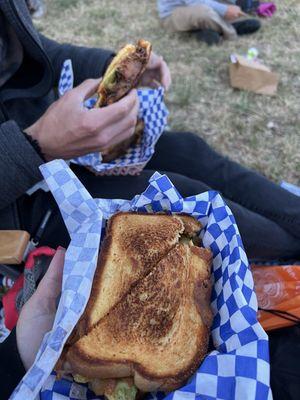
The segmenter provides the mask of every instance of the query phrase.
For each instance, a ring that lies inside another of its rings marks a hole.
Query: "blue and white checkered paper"
[[[209,354],[186,386],[166,396],[161,394],[151,394],[152,400],[213,400],[271,400],[272,396],[269,384],[270,373],[269,362],[268,338],[257,320],[257,300],[253,288],[253,281],[248,262],[233,215],[217,192],[211,191],[186,198],[182,198],[167,176],[155,173],[150,180],[148,188],[141,194],[134,197],[131,201],[92,199],[64,161],[56,160],[41,167],[42,172],[60,208],[72,239],[68,249],[64,268],[63,291],[54,325],[52,331],[46,335],[33,367],[28,372],[13,395],[12,399],[33,399],[41,389],[40,398],[44,400],[79,399],[84,400],[97,399],[86,386],[67,380],[56,381],[54,375],[49,376],[60,354],[67,339],[83,312],[89,296],[97,258],[102,222],[118,211],[128,211],[186,213],[198,219],[204,227],[201,232],[202,244],[213,252],[213,280],[212,307],[214,314],[214,320],[211,332],[216,350]]]
[[[164,89],[161,87],[157,89],[142,88],[137,90],[139,100],[140,104],[139,109],[139,119],[143,119],[144,123],[144,130],[140,142],[131,146],[123,156],[108,163],[102,163],[102,156],[99,152],[76,158],[71,162],[88,167],[94,171],[97,175],[134,175],[140,173],[151,158],[155,150],[155,145],[165,128],[167,124],[168,111],[163,101],[164,95]],[[59,95],[62,96],[68,91],[72,89],[74,81],[72,65],[71,60],[66,60],[63,65],[59,85]],[[96,102],[96,98],[90,98],[85,103],[86,108],[92,108]]]

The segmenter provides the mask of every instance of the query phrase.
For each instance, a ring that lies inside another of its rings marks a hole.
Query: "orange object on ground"
[[[300,322],[300,265],[265,266],[255,265],[251,266],[259,307],[258,316],[259,321],[265,330],[268,331],[290,326]]]

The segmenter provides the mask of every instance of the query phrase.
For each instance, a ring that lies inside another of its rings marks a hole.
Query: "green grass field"
[[[170,112],[170,127],[175,130],[186,130],[195,132],[207,140],[215,148],[239,162],[259,171],[277,182],[284,179],[296,184],[300,184],[300,32],[299,28],[300,12],[300,0],[276,1],[279,10],[272,19],[263,21],[263,27],[259,33],[233,42],[224,42],[221,46],[209,47],[198,42],[187,34],[169,35],[161,28],[157,14],[155,0],[130,0],[126,2],[115,0],[48,0],[48,15],[37,23],[38,28],[53,39],[89,46],[96,46],[117,49],[123,44],[142,38],[150,40],[156,52],[162,54],[169,64],[173,78],[173,85],[166,99]],[[230,87],[228,77],[228,66],[230,53],[245,54],[249,47],[256,47],[259,51],[261,59],[281,76],[277,97],[268,97],[234,90]]]

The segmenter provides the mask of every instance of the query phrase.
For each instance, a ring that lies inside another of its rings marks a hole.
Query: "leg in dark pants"
[[[155,153],[147,168],[162,170],[179,173],[188,177],[205,183],[212,188],[220,192],[225,198],[229,199],[238,204],[273,221],[294,236],[300,239],[300,198],[288,192],[259,174],[248,169],[232,161],[216,152],[206,143],[199,137],[190,133],[168,133],[163,134],[157,144]]]
[[[300,255],[300,241],[288,233],[274,222],[228,199],[227,203],[231,209],[235,217],[241,233],[245,248],[249,258],[271,259],[278,258],[293,258]],[[36,229],[43,215],[51,204],[55,209],[55,214],[51,219],[41,243],[53,247],[60,245],[68,246],[69,238],[66,229],[52,197],[51,194],[40,191],[31,197],[25,196],[19,203],[19,208],[21,211],[22,222],[23,228],[33,233]],[[130,199],[135,195],[143,192],[148,185],[148,180],[154,172],[153,170],[146,170],[138,177],[126,176],[96,177],[86,169],[75,166],[73,170],[94,198],[117,198]],[[173,183],[184,197],[201,193],[211,189],[206,184],[198,180],[188,178],[182,175],[170,172],[165,172]]]

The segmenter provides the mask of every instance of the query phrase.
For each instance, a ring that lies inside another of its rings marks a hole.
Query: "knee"
[[[217,14],[215,10],[209,6],[204,4],[202,4],[194,6],[194,10],[193,14],[195,18],[197,17],[202,19],[200,20],[205,20],[213,18]]]
[[[164,147],[173,148],[175,147],[181,151],[186,154],[192,154],[196,153],[199,155],[208,150],[208,144],[199,136],[194,133],[187,131],[182,132],[169,132],[162,135],[165,137],[164,141],[161,141],[161,145],[164,145]]]
[[[175,135],[183,141],[184,141],[190,145],[194,145],[197,146],[197,145],[206,143],[200,136],[192,132],[188,131],[183,131],[185,132],[176,132]]]
[[[213,11],[214,11],[211,7],[205,4],[198,4],[200,5],[196,5],[195,8],[200,12],[205,13],[209,13]]]
[[[171,18],[172,17],[169,17],[165,18],[165,19],[161,21],[161,25],[167,32],[171,33],[175,33],[176,31],[176,30],[173,25]]]

